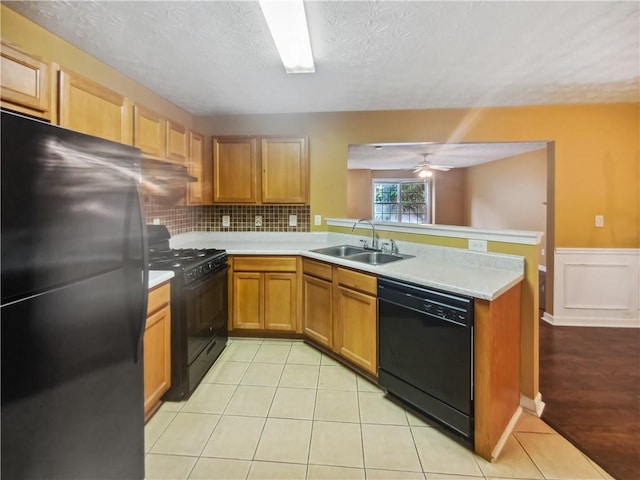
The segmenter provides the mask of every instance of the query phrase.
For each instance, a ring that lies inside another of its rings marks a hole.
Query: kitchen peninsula
[[[268,270],[282,271],[278,266],[278,259],[286,259],[288,264],[297,259],[289,274],[302,278],[301,266],[306,260],[333,268],[336,273],[363,274],[362,279],[383,277],[474,298],[475,308],[473,374],[474,427],[473,448],[480,455],[490,461],[496,459],[504,443],[521,412],[519,375],[520,353],[520,285],[524,277],[524,258],[518,256],[476,252],[463,249],[440,247],[409,242],[397,242],[400,252],[414,257],[379,266],[360,263],[344,258],[334,257],[311,251],[320,248],[344,244],[357,244],[361,236],[333,233],[246,233],[192,232],[171,237],[171,248],[225,248],[230,258],[230,296],[234,295],[233,289],[234,261],[256,259],[271,266]],[[292,302],[298,302],[297,307],[287,307],[293,316],[290,331],[262,330],[254,326],[247,331],[233,330],[233,307],[230,313],[231,334],[302,336],[314,346],[331,351],[331,345],[323,345],[305,331],[306,312],[299,303],[304,302],[300,285],[292,295]],[[358,356],[345,355],[333,348],[336,357],[356,370],[367,373],[370,378],[376,378],[374,371],[357,362]],[[377,332],[374,324],[372,336],[377,350]],[[259,280],[260,272],[253,274]]]

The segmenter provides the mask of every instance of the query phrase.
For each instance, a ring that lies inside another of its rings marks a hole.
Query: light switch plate
[[[314,224],[317,226],[322,224],[322,216],[320,215],[315,215],[314,218]]]
[[[152,225],[160,225],[160,219],[158,218],[154,218],[152,223],[154,224]]]
[[[257,227],[261,227],[262,225],[262,221],[263,219],[261,215],[256,215],[255,218],[255,226]]]
[[[602,215],[595,215],[595,226],[598,227],[603,227],[604,225],[604,216]]]
[[[222,226],[225,227],[230,227],[230,216],[228,215],[223,215],[222,218]]]
[[[469,250],[471,250],[483,252],[487,252],[487,240],[469,239],[468,242],[468,246]]]
[[[293,214],[295,215],[289,215],[289,226],[293,226],[293,227],[297,226],[297,215]]]

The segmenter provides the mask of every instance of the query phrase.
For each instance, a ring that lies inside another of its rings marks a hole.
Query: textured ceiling
[[[424,160],[423,154],[427,154],[426,161],[433,165],[450,166],[456,168],[468,167],[537,150],[546,147],[546,142],[507,142],[485,143],[445,143],[417,142],[416,143],[374,144],[354,144],[348,146],[348,169],[388,170],[392,169],[405,170],[413,169]]]
[[[169,2],[28,1],[2,3],[196,115],[344,111],[639,101],[639,2],[553,2],[309,1],[305,2],[316,66],[316,74],[286,75],[257,2]]]

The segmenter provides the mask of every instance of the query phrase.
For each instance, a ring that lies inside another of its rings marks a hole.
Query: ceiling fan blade
[[[430,168],[432,168],[434,170],[443,171],[445,172],[450,170],[456,167],[451,166],[439,165],[438,165],[431,165]]]

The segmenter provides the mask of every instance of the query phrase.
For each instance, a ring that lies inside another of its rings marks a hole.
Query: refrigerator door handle
[[[139,279],[139,296],[140,300],[138,303],[140,309],[132,322],[135,326],[134,337],[134,362],[142,361],[142,346],[146,322],[147,313],[149,272],[148,267],[148,254],[145,222],[142,212],[142,205],[139,192],[136,188],[131,194],[131,206],[129,213],[131,217],[128,222],[130,227],[129,238],[134,239],[141,239],[138,243],[129,242],[128,260],[132,262],[141,263]],[[139,232],[132,232],[135,228]]]

